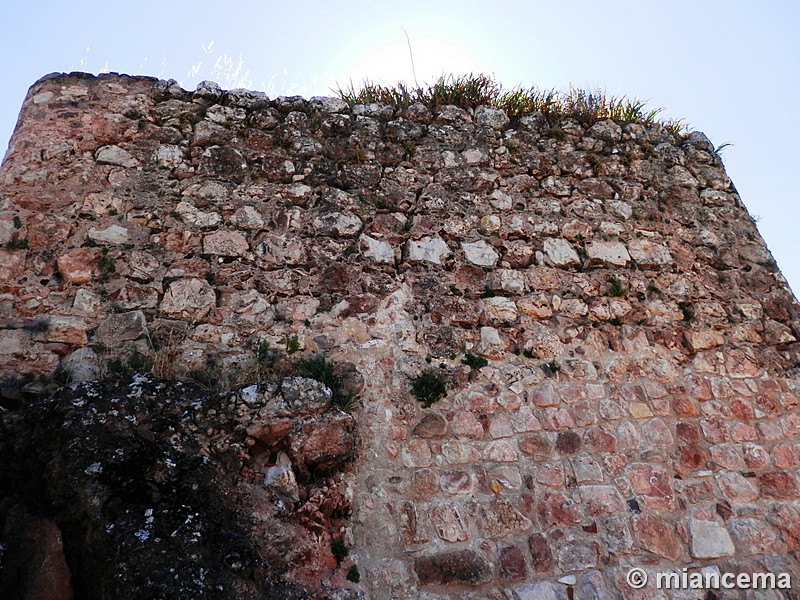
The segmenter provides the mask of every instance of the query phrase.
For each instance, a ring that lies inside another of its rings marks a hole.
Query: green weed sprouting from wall
[[[510,118],[516,118],[538,111],[548,119],[555,121],[565,118],[574,118],[587,127],[604,118],[626,123],[660,124],[675,135],[685,132],[689,128],[682,119],[658,119],[664,109],[658,108],[647,108],[645,101],[623,96],[611,96],[602,91],[591,92],[570,86],[566,91],[546,90],[532,86],[528,88],[516,87],[506,91],[494,78],[481,74],[441,76],[433,85],[410,87],[401,82],[393,86],[384,86],[367,81],[357,89],[352,82],[346,87],[335,90],[339,97],[350,105],[376,103],[390,105],[397,109],[404,109],[415,103],[421,103],[433,110],[445,105],[453,105],[468,109],[480,106],[489,106],[505,110]]]

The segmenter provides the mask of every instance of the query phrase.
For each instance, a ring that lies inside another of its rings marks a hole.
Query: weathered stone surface
[[[207,315],[216,302],[216,295],[207,281],[194,278],[178,280],[170,284],[159,307],[162,312],[169,316],[192,320],[200,319]]]
[[[139,165],[139,161],[134,158],[130,152],[118,146],[111,145],[100,147],[94,155],[98,163],[126,167],[135,167]]]
[[[566,239],[560,238],[549,238],[544,241],[544,251],[552,263],[557,266],[570,266],[578,264],[580,260],[578,255]]]
[[[615,514],[624,511],[623,501],[617,489],[613,486],[599,485],[587,485],[580,487],[580,495],[582,504],[585,506],[586,515],[593,517],[597,517]]]
[[[130,242],[130,237],[127,228],[116,225],[112,225],[102,230],[90,228],[87,235],[92,241],[102,244],[124,244]]]
[[[532,567],[535,572],[548,572],[552,570],[555,562],[551,549],[546,537],[542,533],[537,533],[532,535],[528,538],[528,542]]]
[[[417,240],[409,240],[405,247],[404,258],[409,261],[416,262],[428,262],[439,265],[444,258],[452,254],[452,252],[445,242],[439,237],[431,237],[427,236]]]
[[[78,284],[91,282],[97,271],[97,259],[95,253],[88,249],[78,248],[65,253],[59,256],[57,260],[58,269],[67,282]]]
[[[683,553],[682,545],[679,539],[675,534],[675,526],[654,515],[639,515],[634,518],[634,531],[639,542],[643,548],[661,557],[672,560],[678,559]]]
[[[443,585],[458,584],[475,585],[488,581],[491,576],[491,568],[485,558],[475,551],[471,550],[461,550],[416,558],[414,562],[414,569],[421,585]]]
[[[454,542],[467,540],[469,536],[466,525],[466,520],[462,514],[458,505],[452,504],[443,504],[435,506],[431,509],[430,518],[440,538],[449,542]]]
[[[640,266],[646,268],[658,268],[671,262],[672,257],[666,247],[646,239],[639,238],[629,241],[627,247],[631,258]]]
[[[481,240],[474,242],[462,242],[461,247],[464,252],[466,259],[472,264],[483,267],[493,267],[498,262],[499,256],[492,246]]]
[[[110,314],[97,328],[94,335],[95,342],[107,347],[113,347],[122,342],[133,341],[147,336],[147,330],[146,317],[142,311],[133,311],[129,312]]]
[[[434,438],[443,437],[447,430],[447,421],[441,414],[432,412],[425,415],[415,427],[412,431],[412,435],[425,438]]]
[[[506,581],[517,581],[524,580],[528,574],[526,561],[522,550],[517,546],[507,546],[499,550],[499,575],[501,580]]]
[[[243,256],[249,249],[248,243],[244,235],[238,232],[233,232],[219,231],[203,237],[203,253],[220,256],[231,257]]]
[[[513,507],[510,502],[501,498],[496,498],[491,504],[481,507],[482,518],[481,523],[481,529],[483,533],[489,537],[495,538],[507,536],[512,533],[519,533],[528,530],[532,525],[531,521]]]
[[[361,250],[365,257],[369,258],[379,263],[395,264],[395,252],[391,245],[383,241],[371,237],[365,234],[361,234],[359,241]]]
[[[624,244],[617,242],[591,242],[586,249],[588,257],[599,262],[617,266],[625,266],[631,258]]]
[[[734,545],[729,533],[725,528],[713,521],[700,520],[696,519],[689,519],[689,531],[691,544],[690,548],[692,556],[696,558],[716,558],[733,555],[735,551]]]

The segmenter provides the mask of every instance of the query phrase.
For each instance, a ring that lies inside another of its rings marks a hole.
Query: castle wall
[[[262,94],[203,85],[191,94],[168,82],[121,76],[52,75],[31,87],[0,175],[0,371],[6,374],[65,372],[71,378],[102,377],[111,358],[145,356],[161,376],[186,377],[203,370],[220,374],[244,373],[264,344],[300,355],[319,353],[356,367],[363,384],[355,414],[363,446],[349,477],[355,508],[348,534],[369,598],[517,597],[637,597],[624,580],[631,565],[655,570],[717,566],[721,571],[774,572],[796,569],[800,538],[800,310],[707,138],[698,132],[680,137],[654,124],[549,122],[538,113],[514,120],[492,108],[351,106],[337,99],[267,98]],[[409,392],[412,380],[428,368],[447,385],[448,395],[426,408]],[[464,364],[465,351],[488,359],[486,366]]]

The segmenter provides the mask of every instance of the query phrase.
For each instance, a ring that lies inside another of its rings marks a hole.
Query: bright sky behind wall
[[[796,294],[800,295],[800,204],[793,177],[800,134],[800,3],[796,0],[563,0],[559,2],[531,0],[437,2],[433,0],[392,2],[360,0],[285,2],[200,2],[140,0],[134,3],[27,0],[4,6],[0,28],[4,89],[0,102],[0,154],[5,150],[28,86],[45,74],[58,71],[117,72],[172,78],[191,91],[203,79],[215,81],[225,88],[246,87],[276,95],[332,95],[330,90],[368,79],[378,83],[414,82],[406,36],[410,39],[418,82],[432,82],[439,74],[483,73],[493,75],[508,88],[518,85],[563,89],[569,85],[650,100],[649,106],[667,108],[663,116],[685,119],[692,127],[705,132],[714,144],[731,143],[722,153],[729,174]]]

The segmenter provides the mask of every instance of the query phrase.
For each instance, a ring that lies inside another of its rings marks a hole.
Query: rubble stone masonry
[[[203,369],[235,370],[266,345],[354,366],[364,384],[354,416],[360,441],[357,458],[342,476],[353,502],[345,538],[361,582],[336,580],[358,598],[667,598],[676,592],[630,588],[625,575],[634,565],[649,572],[710,567],[725,572],[789,572],[800,589],[800,309],[706,136],[700,133],[676,135],[655,124],[551,122],[538,113],[511,120],[496,108],[348,106],[341,99],[282,97],[203,84],[193,93],[154,78],[56,73],[32,85],[0,173],[0,368],[4,375],[64,373],[73,380],[103,378],[109,359],[137,354],[154,359],[164,375],[180,378]],[[411,380],[428,368],[447,383],[447,396],[425,409],[409,391]],[[336,564],[329,561],[295,581],[327,585]],[[489,360],[486,366],[464,364],[466,351]],[[731,589],[718,597],[746,597]]]

